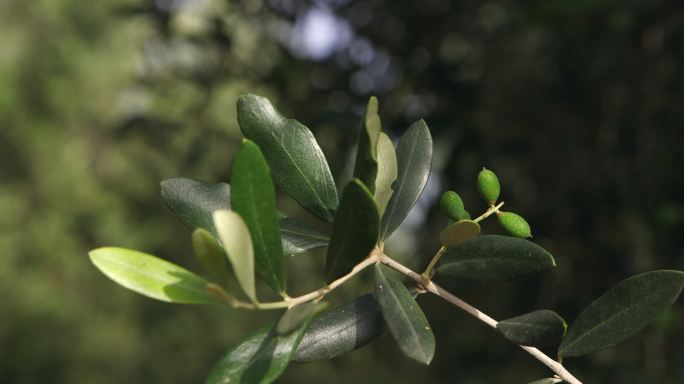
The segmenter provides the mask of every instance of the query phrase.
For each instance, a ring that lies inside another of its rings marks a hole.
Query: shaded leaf
[[[369,101],[367,107],[363,127],[360,131],[357,150],[355,165],[353,176],[362,181],[368,188],[372,195],[375,190],[375,186],[378,169],[377,154],[378,150],[377,148],[381,127],[380,119],[378,115],[378,101],[376,97],[372,96]]]
[[[393,144],[390,138],[385,134],[381,132],[378,141],[378,171],[375,183],[374,197],[378,208],[380,217],[382,217],[391,197],[393,193],[392,185],[397,179],[398,168],[396,152]]]
[[[559,355],[570,357],[582,355],[602,350],[613,346],[638,332],[655,319],[675,301],[684,287],[684,272],[671,270],[660,270],[640,274],[626,279],[614,286],[586,307],[569,329],[566,337],[559,347]]]
[[[545,270],[555,266],[555,262],[551,254],[538,245],[527,240],[506,236],[484,235],[457,245],[447,250],[436,268],[436,278],[442,279],[447,278],[461,278],[485,282],[492,281],[506,281],[525,277]]]
[[[254,265],[254,251],[250,233],[248,228],[244,221],[239,214],[233,211],[221,210],[213,212],[214,223],[221,241],[231,264],[239,284],[248,298],[255,302],[257,301],[255,288]]]
[[[243,339],[226,353],[213,368],[205,383],[210,384],[240,383],[245,384],[264,384],[271,383],[280,377],[289,364],[296,349],[309,323],[305,322],[297,330],[286,335],[278,335],[275,324],[261,329],[255,333]]]
[[[209,231],[212,235],[217,236],[213,223],[212,214],[213,211],[223,209],[230,209],[231,190],[229,185],[225,183],[209,183],[183,178],[175,178],[165,180],[161,182],[161,192],[162,198],[167,205],[186,227],[192,230],[199,228],[203,228]]]
[[[474,221],[468,220],[461,220],[446,227],[440,234],[440,238],[441,244],[447,247],[451,247],[468,240],[474,239],[480,232],[480,225]]]
[[[305,322],[310,319],[317,310],[319,304],[315,302],[307,302],[295,306],[287,310],[280,319],[276,327],[277,333],[282,335],[287,334],[295,330]]]
[[[267,98],[254,95],[241,95],[237,102],[238,123],[244,135],[255,142],[262,150],[277,184],[289,195],[305,208],[326,221],[332,221],[338,204],[337,190],[326,160],[313,135],[309,129],[295,120],[282,117]]]
[[[284,259],[283,250],[279,231],[275,192],[268,166],[258,146],[252,141],[245,139],[233,159],[232,176],[233,208],[244,220],[252,237],[256,271],[270,287],[279,292],[285,292],[286,285]]]
[[[89,254],[91,261],[102,273],[122,286],[145,296],[165,302],[192,304],[218,304],[223,302],[207,290],[208,281],[179,266],[154,256],[133,250],[113,247],[105,247],[92,250]]]
[[[279,219],[279,223],[284,255],[291,256],[314,249],[328,246],[329,241],[329,237],[308,224],[294,218],[288,217]]]
[[[326,259],[325,278],[328,283],[350,272],[356,264],[366,258],[375,247],[378,237],[380,220],[374,198],[359,179],[354,179],[348,183],[343,192],[338,213],[335,219],[332,236]]]
[[[204,268],[212,279],[223,287],[227,289],[227,284],[229,280],[228,272],[226,262],[226,258],[221,247],[216,239],[206,230],[202,228],[196,228],[192,234],[192,242],[194,253]]]
[[[427,182],[430,173],[432,162],[432,139],[428,127],[422,119],[411,125],[400,141],[396,151],[398,166],[398,176],[393,188],[394,192],[390,199],[382,219],[381,239],[387,239],[404,220],[420,195]]]
[[[567,327],[565,321],[557,314],[550,310],[538,310],[523,315],[501,321],[497,325],[497,329],[509,340],[520,345],[539,347],[547,347],[560,343],[565,333]]]
[[[335,308],[313,318],[292,360],[299,362],[310,362],[331,359],[365,346],[383,333],[385,328],[385,324],[379,307],[372,294],[367,294],[357,298],[352,302]]]
[[[381,309],[384,318],[392,335],[405,355],[423,364],[429,364],[434,356],[435,346],[435,339],[427,319],[409,291],[390,269],[380,264],[375,264],[375,295]]]

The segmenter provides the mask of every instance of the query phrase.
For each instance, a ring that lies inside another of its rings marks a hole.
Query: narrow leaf
[[[332,221],[338,204],[337,190],[326,160],[311,131],[296,120],[284,118],[266,98],[254,95],[241,95],[237,102],[238,123],[244,135],[258,144],[263,151],[277,184],[289,195],[305,208],[326,221]]]
[[[567,327],[565,321],[557,314],[550,310],[538,310],[520,316],[500,321],[497,325],[497,329],[509,340],[520,345],[539,347],[547,347],[560,343],[565,333]]]
[[[209,231],[212,235],[217,236],[213,223],[212,214],[213,211],[223,209],[230,209],[230,201],[231,193],[230,186],[225,183],[207,183],[184,178],[174,178],[165,180],[161,182],[161,195],[166,204],[185,226],[191,230],[198,228],[203,228]]]
[[[447,247],[451,247],[468,240],[474,239],[480,232],[480,225],[476,222],[469,220],[461,220],[446,227],[440,234],[440,240],[442,244]]]
[[[279,224],[283,247],[283,251],[286,256],[291,256],[314,249],[328,246],[330,240],[328,236],[322,233],[313,227],[297,219],[289,217],[279,219]]]
[[[377,207],[371,194],[361,181],[354,179],[348,183],[343,192],[339,210],[335,219],[333,231],[327,255],[325,271],[326,281],[329,283],[351,271],[355,265],[367,257],[374,248],[378,239],[379,227],[379,217]]]
[[[432,162],[432,139],[428,127],[422,119],[411,125],[400,141],[396,150],[398,166],[398,175],[394,187],[394,192],[388,204],[382,221],[381,238],[386,240],[404,220],[420,195],[427,182],[430,173]]]
[[[397,157],[394,146],[390,138],[385,134],[381,132],[379,137],[377,149],[378,154],[377,158],[378,164],[378,170],[375,182],[375,188],[374,197],[378,207],[381,218],[393,193],[392,185],[397,179],[398,168],[397,161]]]
[[[240,383],[245,384],[263,384],[272,383],[280,377],[289,364],[296,349],[308,325],[308,320],[295,331],[285,335],[278,335],[275,324],[260,330],[242,340],[224,355],[214,367],[210,373],[205,383],[210,384]]]
[[[184,268],[154,256],[133,250],[113,247],[106,247],[93,250],[89,254],[91,261],[102,273],[122,286],[145,296],[165,302],[193,304],[217,304],[222,302],[207,290],[208,282]]]
[[[318,304],[314,302],[307,302],[295,306],[287,310],[280,319],[276,326],[276,330],[278,334],[284,335],[296,330],[299,326],[312,317],[318,306]]]
[[[399,345],[400,349],[409,357],[423,364],[429,364],[434,356],[435,346],[435,339],[427,319],[409,291],[398,278],[394,276],[392,271],[383,265],[375,264],[375,294],[385,320],[392,335]]]
[[[624,280],[613,287],[586,307],[569,329],[566,337],[559,347],[559,355],[569,357],[582,355],[602,350],[613,346],[638,332],[655,319],[675,301],[684,287],[684,272],[671,270],[660,270],[640,274]]]
[[[286,282],[283,250],[278,225],[278,219],[275,194],[268,165],[259,148],[254,142],[245,139],[235,155],[233,162],[232,177],[233,197],[232,204],[233,208],[244,220],[252,237],[253,242],[256,272],[260,275],[269,286],[278,292],[285,292]]]
[[[377,173],[378,173],[378,163],[377,159],[378,151],[377,146],[381,128],[381,123],[378,114],[378,102],[377,98],[373,96],[369,100],[364,120],[363,128],[360,130],[354,171],[353,175],[364,183],[368,188],[371,193],[374,193]]]
[[[384,332],[385,324],[379,307],[372,294],[367,294],[357,298],[352,302],[335,308],[313,318],[296,352],[293,360],[299,362],[310,362],[331,359],[360,348],[374,340]]]
[[[555,266],[555,262],[551,254],[538,245],[527,240],[512,237],[491,235],[484,235],[457,245],[447,250],[436,269],[436,278],[442,279],[449,278],[462,278],[484,282],[495,281],[505,281],[519,279],[545,270]]]
[[[202,228],[198,228],[192,232],[192,241],[194,253],[206,271],[215,282],[226,288],[229,280],[226,262],[226,258],[217,240],[206,230]]]
[[[254,267],[254,251],[251,236],[248,228],[244,221],[239,214],[233,211],[221,210],[213,212],[214,224],[219,236],[238,281],[242,289],[249,299],[255,302],[257,301],[255,288]]]

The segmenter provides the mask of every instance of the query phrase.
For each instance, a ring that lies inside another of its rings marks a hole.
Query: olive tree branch
[[[443,288],[384,254],[380,256],[380,262],[410,278],[416,282],[420,288],[436,295],[456,306],[460,308],[477,319],[483,322],[492,328],[496,329],[498,322],[491,317],[452,294]],[[579,380],[572,375],[562,364],[549,357],[537,348],[519,345],[524,350],[551,369],[558,377],[571,384],[583,384]]]

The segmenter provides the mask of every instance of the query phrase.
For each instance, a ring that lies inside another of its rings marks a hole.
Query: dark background
[[[200,271],[191,253],[189,235],[158,198],[159,180],[180,175],[208,181],[228,181],[232,153],[241,136],[235,119],[235,99],[243,92],[267,95],[282,112],[307,124],[317,137],[336,177],[345,179],[365,102],[370,95],[379,96],[384,129],[396,139],[414,119],[425,118],[435,141],[435,167],[424,196],[390,244],[392,254],[413,267],[422,268],[437,248],[437,234],[447,220],[437,212],[435,200],[445,188],[460,192],[473,215],[486,209],[475,193],[474,177],[483,165],[498,172],[506,207],[528,218],[536,240],[555,255],[559,268],[538,278],[511,284],[482,285],[462,282],[451,289],[499,320],[539,308],[552,308],[571,322],[585,305],[623,278],[652,269],[684,269],[684,180],[681,169],[684,164],[684,5],[678,1],[641,0],[449,1],[160,0],[152,1],[5,0],[0,2],[0,383],[198,383],[230,344],[279,315],[159,303],[124,290],[101,275],[89,262],[86,251],[106,244],[140,249]],[[439,342],[432,366],[422,367],[403,357],[388,334],[367,348],[330,362],[291,366],[280,381],[291,383],[428,383],[522,383],[550,375],[544,366],[467,315],[433,297],[420,298]],[[684,383],[684,305],[679,301],[653,325],[616,347],[597,354],[566,360],[570,370],[587,383]],[[303,290],[319,282],[323,253],[298,256],[290,262],[290,285]],[[367,274],[330,298],[339,304],[370,288]],[[280,208],[304,218],[310,218],[283,196]],[[485,232],[498,233],[497,225],[484,225]]]

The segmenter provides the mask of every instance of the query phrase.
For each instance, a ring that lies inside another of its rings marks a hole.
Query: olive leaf
[[[559,347],[559,355],[569,357],[582,355],[602,350],[611,347],[638,332],[655,319],[676,300],[684,286],[684,272],[671,270],[661,270],[643,273],[624,280],[613,287],[586,307],[568,330],[567,335]]]
[[[249,94],[238,97],[237,105],[238,123],[244,135],[255,142],[262,150],[277,184],[302,206],[325,221],[332,221],[338,205],[338,197],[336,187],[326,160],[311,131],[305,126],[293,119],[284,118],[265,97]]]
[[[286,286],[284,256],[278,225],[278,216],[276,208],[276,199],[269,169],[260,149],[254,142],[244,139],[242,144],[234,156],[232,171],[233,208],[244,220],[250,232],[254,249],[255,270],[271,288],[281,293],[285,292]]]
[[[396,150],[398,169],[397,179],[394,183],[394,191],[389,201],[382,218],[381,239],[386,240],[404,220],[422,192],[428,180],[432,163],[432,139],[427,125],[422,119],[411,125],[400,141]]]
[[[195,274],[179,266],[154,256],[130,249],[111,247],[105,247],[92,250],[89,254],[92,263],[105,275],[122,286],[145,296],[162,301],[174,303],[197,304],[217,304],[222,302],[207,289],[208,282]]]

